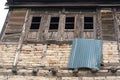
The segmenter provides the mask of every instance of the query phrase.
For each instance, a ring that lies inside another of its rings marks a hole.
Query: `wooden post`
[[[45,44],[42,52],[41,62],[41,66],[45,66],[46,57],[47,45],[48,44]]]
[[[113,9],[114,19],[114,23],[116,35],[117,44],[119,56],[120,58],[120,42],[119,29],[119,23],[118,25],[119,22],[117,16],[117,12],[115,8]]]
[[[59,27],[58,31],[58,35],[57,40],[59,41],[63,41],[64,30],[65,26],[65,17],[67,17],[63,14],[61,15],[60,16]]]
[[[16,67],[17,66],[17,62],[19,57],[19,55],[21,51],[22,46],[25,34],[25,31],[26,27],[25,29],[26,26],[28,14],[29,10],[27,10],[24,22],[21,35],[19,40],[18,45],[15,56],[14,60],[13,67]]]
[[[100,9],[97,9],[97,20],[96,24],[97,22],[96,29],[96,35],[97,39],[102,39],[103,34],[102,33],[102,29],[101,20],[101,16]]]

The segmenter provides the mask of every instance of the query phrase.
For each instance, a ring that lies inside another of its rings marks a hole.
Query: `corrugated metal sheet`
[[[68,68],[86,68],[95,69],[99,70],[100,68],[101,61],[102,55],[102,40],[87,39],[74,39],[73,41],[71,53],[69,61]]]

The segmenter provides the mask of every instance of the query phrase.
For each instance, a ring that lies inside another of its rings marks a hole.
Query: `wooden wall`
[[[84,9],[76,10],[73,9],[71,10],[55,8],[40,8],[36,9],[32,8],[33,9],[29,9],[29,15],[27,20],[25,36],[24,41],[29,42],[36,42],[53,41],[71,41],[75,38],[80,38],[95,39],[112,40],[112,41],[117,40],[119,34],[119,30],[117,34],[116,31],[117,30],[116,26],[118,26],[118,28],[120,31],[119,26],[119,10],[115,9],[116,11],[116,12],[111,8],[106,9],[106,8],[101,9],[89,10]],[[3,42],[18,42],[20,36],[22,31],[22,29],[24,22],[27,9],[23,9],[23,8],[21,9],[10,9],[8,17],[6,21],[4,34],[3,32],[1,40]],[[58,29],[56,30],[49,30],[51,17],[57,17],[55,16],[59,17],[59,22]],[[37,18],[38,16],[41,17],[40,25],[39,29],[35,30],[36,29],[30,29],[30,27],[32,23],[32,18],[36,16]],[[93,17],[93,29],[84,29],[84,23],[85,25],[84,18],[85,17]],[[74,29],[65,29],[65,27],[66,21],[65,23],[66,17],[74,17]]]
[[[10,10],[8,14],[9,14],[7,19],[6,24],[4,27],[6,27],[6,28],[3,34],[2,39],[3,42],[17,42],[18,41],[21,34],[24,21],[26,13],[26,9],[14,9]]]

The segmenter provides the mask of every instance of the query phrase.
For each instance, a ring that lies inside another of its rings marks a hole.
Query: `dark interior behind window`
[[[49,29],[52,30],[53,30],[56,29],[54,30],[58,29],[59,23],[59,17],[51,17],[50,25]]]
[[[39,29],[41,20],[41,17],[34,17],[32,18],[32,22],[30,28],[31,29]]]
[[[65,28],[66,29],[74,29],[74,17],[66,17]]]
[[[84,17],[84,29],[93,29],[93,17]]]

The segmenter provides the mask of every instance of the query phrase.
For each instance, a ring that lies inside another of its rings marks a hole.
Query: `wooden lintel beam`
[[[81,6],[86,7],[90,6],[93,7],[105,7],[109,6],[113,7],[117,6],[118,7],[119,6],[120,8],[120,4],[118,3],[114,4],[110,3],[112,4],[106,4],[92,3],[81,3],[77,2],[79,3],[28,3],[14,4],[7,4],[7,6],[14,7],[62,7],[67,6],[68,7],[79,6],[83,7]]]

